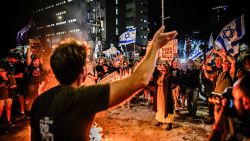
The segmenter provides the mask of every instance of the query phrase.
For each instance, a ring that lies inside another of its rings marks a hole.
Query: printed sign
[[[103,84],[109,83],[117,80],[120,80],[120,75],[119,77],[118,71],[117,73],[116,71],[108,75],[99,81],[98,83]]]
[[[163,47],[161,49],[159,53],[159,56],[160,60],[165,60],[169,62],[170,62],[176,57],[178,57],[178,40],[176,39],[174,40],[173,40],[169,42]]]

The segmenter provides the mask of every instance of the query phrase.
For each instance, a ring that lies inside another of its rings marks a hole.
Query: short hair
[[[238,87],[244,94],[246,96],[249,98],[250,98],[250,89],[249,85],[250,79],[250,74],[246,74],[240,79],[239,80],[239,81],[237,85],[238,85]]]
[[[83,44],[79,41],[73,38],[66,38],[58,44],[57,47],[53,53],[50,60],[51,67],[54,73],[56,78],[61,84],[65,84],[67,85],[71,84],[76,80],[82,69],[82,67],[86,65],[86,51],[87,45],[85,44]]]
[[[246,61],[249,60],[250,62],[250,54],[245,56],[244,56],[243,60],[243,64],[246,64]]]
[[[103,66],[108,67],[110,66],[106,63],[104,63]]]

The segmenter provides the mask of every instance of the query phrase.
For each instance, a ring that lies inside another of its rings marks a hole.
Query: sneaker
[[[159,121],[155,119],[151,122],[152,124],[153,125],[157,127],[161,126],[162,125],[164,124],[160,122]]]
[[[27,117],[26,116],[24,113],[20,113],[16,118],[15,116],[15,121],[18,121],[23,120]]]
[[[23,113],[21,113],[19,117],[21,118],[25,118],[27,116]]]
[[[168,131],[172,129],[172,123],[167,123],[163,124],[162,128]]]
[[[10,121],[7,123],[8,128],[9,126],[10,128],[15,126],[15,124]]]
[[[167,125],[168,125],[166,129],[164,130],[171,130],[172,128],[172,123],[168,123]]]
[[[160,122],[159,122],[154,125],[157,127],[158,127],[164,124]]]

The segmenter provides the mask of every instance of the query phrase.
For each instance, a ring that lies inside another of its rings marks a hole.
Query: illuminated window
[[[80,29],[72,29],[74,30],[69,30],[69,33],[80,32]]]
[[[68,13],[65,11],[60,12],[56,13],[56,16],[62,15]]]
[[[116,25],[118,25],[118,19],[116,17]]]
[[[118,8],[116,8],[116,15],[118,15]]]
[[[126,29],[130,29],[135,27],[134,26],[126,26]]]
[[[66,21],[64,21],[56,23],[56,25],[59,25],[66,24]]]
[[[119,32],[117,27],[116,30],[116,35],[119,35]]]
[[[69,21],[68,19],[68,23],[76,22],[78,20],[74,19],[70,19]]]

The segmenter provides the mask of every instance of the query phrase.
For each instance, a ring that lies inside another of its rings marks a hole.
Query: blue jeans
[[[196,116],[196,113],[198,104],[197,102],[199,94],[199,88],[195,88],[187,87],[186,89],[187,99],[187,103],[189,115],[190,113],[192,116]]]

